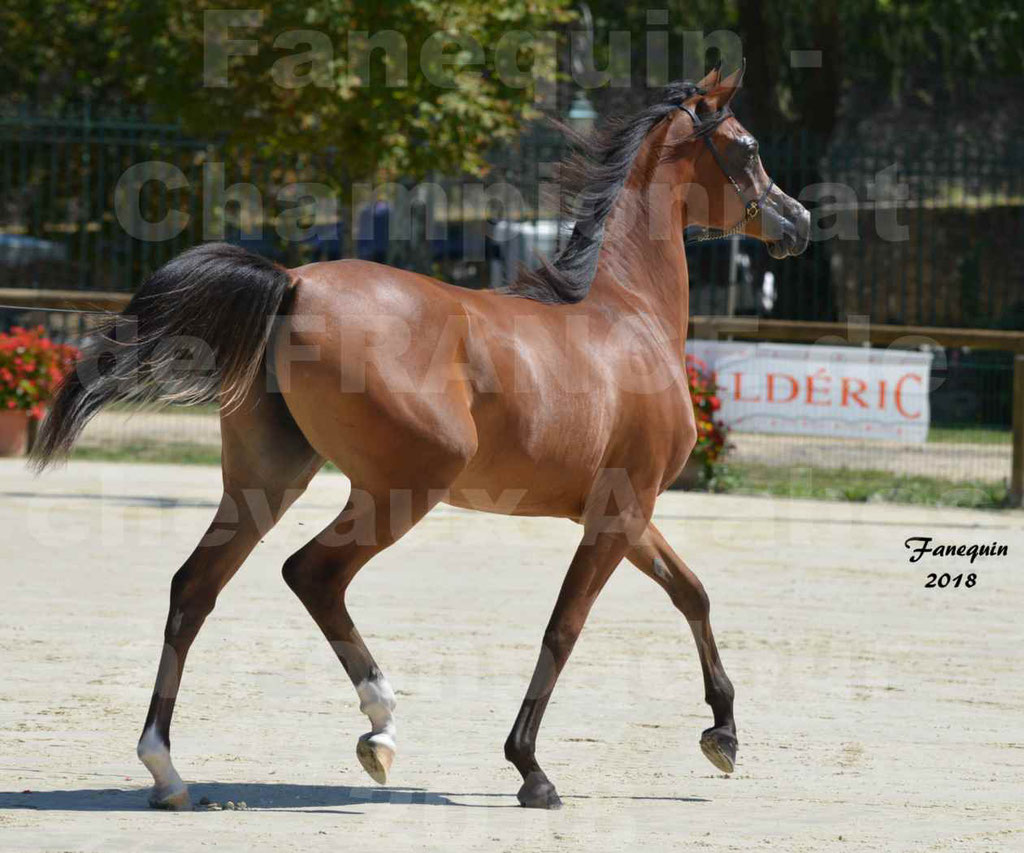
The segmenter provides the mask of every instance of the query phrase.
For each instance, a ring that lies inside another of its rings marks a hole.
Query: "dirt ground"
[[[566,521],[512,519],[439,509],[362,573],[350,595],[353,615],[398,694],[399,751],[389,788],[374,788],[354,757],[356,738],[367,729],[351,687],[322,636],[280,579],[280,564],[340,508],[347,488],[342,477],[322,474],[226,589],[190,655],[172,733],[174,759],[197,799],[245,801],[249,810],[158,814],[145,807],[148,776],[133,754],[155,675],[170,576],[199,538],[219,495],[219,473],[213,468],[79,463],[34,480],[17,461],[0,461],[0,590],[0,851],[175,851],[554,850],[1009,851],[1024,849],[1024,514],[673,494],[658,503],[661,529],[705,580],[725,665],[737,689],[740,760],[732,778],[716,772],[698,750],[699,733],[710,722],[690,633],[658,587],[624,563],[601,596],[554,696],[541,733],[539,757],[566,804],[557,812],[524,811],[515,804],[519,779],[501,749],[529,679],[544,625],[579,533]],[[1008,544],[1007,558],[908,560],[907,536],[935,536],[937,542]],[[928,571],[977,572],[974,588],[925,589]]]

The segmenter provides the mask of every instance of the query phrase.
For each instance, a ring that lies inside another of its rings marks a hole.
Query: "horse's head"
[[[689,182],[705,191],[690,193],[687,202],[687,225],[703,225],[706,229],[698,239],[706,239],[733,233],[742,233],[759,239],[766,244],[770,254],[777,259],[802,253],[808,244],[810,229],[810,214],[801,204],[781,190],[767,174],[760,159],[757,140],[736,120],[729,107],[742,82],[744,68],[723,79],[716,67],[698,85],[698,92],[677,104],[681,113],[685,113],[694,127],[679,127],[684,136],[678,143],[697,146],[690,156],[692,171]],[[681,126],[687,123],[684,118],[676,123]]]

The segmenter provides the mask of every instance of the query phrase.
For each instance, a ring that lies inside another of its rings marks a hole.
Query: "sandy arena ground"
[[[347,490],[342,477],[321,475],[228,587],[190,655],[172,733],[174,758],[196,799],[246,801],[249,810],[158,814],[146,808],[147,774],[133,756],[158,659],[169,578],[203,531],[219,495],[219,473],[213,468],[79,463],[36,480],[16,461],[0,461],[2,619],[0,630],[0,851],[179,851],[552,850],[1011,851],[1024,849],[1024,514],[671,494],[658,503],[661,528],[706,581],[724,661],[738,691],[739,765],[730,779],[715,771],[698,750],[698,734],[710,721],[691,637],[662,591],[626,563],[620,567],[599,601],[556,692],[541,732],[539,756],[566,804],[558,813],[517,808],[518,777],[501,750],[532,670],[540,637],[579,532],[567,521],[508,519],[441,508],[361,574],[350,595],[353,615],[398,693],[399,752],[389,788],[374,788],[354,757],[356,737],[368,728],[340,665],[278,573],[283,560],[336,513]],[[966,559],[908,563],[904,539],[925,534],[947,542],[1009,544],[1009,557],[976,561],[974,589],[924,589],[927,571],[969,571]]]

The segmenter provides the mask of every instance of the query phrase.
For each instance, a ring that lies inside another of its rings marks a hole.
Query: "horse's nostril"
[[[762,229],[764,237],[769,240],[776,240],[783,239],[789,226],[788,219],[782,214],[778,212],[772,207],[765,207],[763,217]]]

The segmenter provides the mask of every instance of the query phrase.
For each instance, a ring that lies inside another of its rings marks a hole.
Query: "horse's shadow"
[[[484,806],[473,803],[456,802],[447,796],[415,788],[385,788],[309,785],[285,783],[230,783],[211,782],[190,784],[190,792],[194,804],[203,799],[219,804],[244,802],[248,808],[289,810],[334,809],[379,803],[484,807],[512,807],[518,805],[514,796],[466,794],[467,797],[488,796],[499,797],[507,802]],[[149,788],[82,789],[27,791],[20,792],[0,791],[0,809],[25,809],[47,811],[135,811],[148,809]]]
[[[194,804],[203,799],[219,804],[244,802],[247,808],[270,810],[329,810],[333,813],[359,813],[336,810],[372,804],[436,805],[475,808],[519,808],[514,794],[433,792],[418,788],[389,788],[305,785],[288,783],[231,783],[209,782],[190,784],[190,792]],[[36,791],[0,791],[0,809],[24,809],[46,811],[138,811],[148,809],[149,789],[132,788],[128,789],[115,788],[111,789],[79,789]],[[644,800],[669,800],[683,802],[708,802],[701,797],[654,797],[632,796],[625,799]],[[460,802],[452,797],[475,799],[486,798],[494,802]],[[570,796],[566,799],[590,799],[588,795]]]

